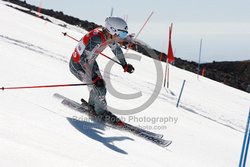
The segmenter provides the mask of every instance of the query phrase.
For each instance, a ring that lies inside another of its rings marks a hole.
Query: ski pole
[[[69,35],[65,32],[62,32],[63,35],[68,37],[78,42],[80,41],[75,38]]]
[[[122,66],[123,65],[119,62],[111,58],[104,54],[100,52],[98,53],[105,57],[109,59]]]
[[[104,54],[100,52],[97,53],[100,54],[105,57],[118,64],[122,66],[123,65],[119,62],[115,60]],[[63,35],[68,37],[78,42],[80,41],[78,40],[73,37],[69,35],[65,32],[62,32]]]
[[[92,83],[82,83],[78,84],[66,84],[50,85],[44,85],[34,86],[30,86],[14,87],[3,87],[1,88],[3,92],[5,90],[18,89],[25,89],[40,88],[45,88],[60,87],[64,87],[77,86],[81,86],[92,85]]]
[[[134,39],[134,42],[138,37],[139,35],[142,31],[146,25],[147,23],[154,13],[153,10],[151,13],[141,28],[137,34]],[[130,43],[128,46],[128,48],[125,54],[127,54],[129,49],[134,45],[134,43]]]
[[[136,39],[137,39],[139,35],[142,31],[148,22],[150,18],[151,18],[154,13],[153,10],[151,13],[141,28],[137,34],[135,38]]]

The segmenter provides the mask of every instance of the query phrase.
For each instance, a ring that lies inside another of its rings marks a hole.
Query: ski
[[[159,138],[163,138],[163,134],[160,134],[149,131],[146,130],[132,125],[127,123],[125,123],[126,128],[131,130],[132,131],[141,131],[139,132],[145,133],[150,136]]]
[[[90,114],[87,102],[83,99],[80,100],[84,103],[86,104],[84,105],[82,105],[72,100],[57,93],[55,93],[54,96],[55,97],[62,100],[62,102],[61,103],[73,109],[86,114],[89,116],[90,116],[90,118],[94,117],[94,116]],[[127,123],[125,123],[126,129],[131,130],[129,131],[134,131],[135,133],[137,132],[144,133],[148,135],[154,137],[161,138],[164,136],[161,134],[159,134],[149,131],[143,129],[129,124]]]
[[[107,122],[102,121],[101,123],[105,124],[105,125],[113,128],[122,130],[127,131],[135,135],[145,139],[162,147],[166,147],[170,145],[173,142],[169,140],[162,139],[163,135],[162,134],[158,134],[150,131],[145,130],[129,124],[127,123],[125,123],[124,127],[120,127],[116,125],[107,123]],[[99,122],[101,120],[97,120],[93,114],[91,114],[90,109],[86,101],[85,102],[86,105],[83,105],[62,95],[55,93],[56,94],[52,95],[58,99],[60,99],[62,104],[68,107],[81,113],[83,113],[89,116],[89,118],[93,120],[93,121],[97,121]]]

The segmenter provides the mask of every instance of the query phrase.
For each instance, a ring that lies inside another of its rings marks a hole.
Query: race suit
[[[127,63],[124,57],[124,55],[118,43],[113,40],[108,38],[105,34],[101,28],[96,28],[85,35],[78,43],[71,57],[69,65],[71,73],[75,76],[81,81],[85,83],[93,83],[97,80],[102,78],[98,65],[96,61],[97,56],[108,46],[110,47],[115,56],[116,56],[123,67],[126,66]],[[89,99],[88,101],[89,105],[93,106],[95,111],[97,115],[103,114],[107,110],[106,93],[106,87],[104,83],[101,87],[94,84],[88,86],[90,93]]]

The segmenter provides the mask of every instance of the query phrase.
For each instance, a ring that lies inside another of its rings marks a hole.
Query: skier
[[[109,119],[109,121],[115,124],[123,124],[119,119],[114,119],[115,116],[107,110],[106,93],[106,89],[105,82],[103,79],[96,61],[97,56],[108,46],[109,46],[114,54],[118,59],[122,66],[125,72],[132,73],[134,72],[134,67],[126,62],[124,55],[118,43],[128,38],[128,27],[126,21],[119,17],[108,17],[105,21],[105,27],[101,28],[97,28],[92,30],[83,37],[81,39],[77,45],[71,57],[69,65],[71,73],[75,76],[81,81],[87,83],[94,83],[88,86],[90,93],[88,103],[94,110],[95,112],[94,114],[100,118]]]

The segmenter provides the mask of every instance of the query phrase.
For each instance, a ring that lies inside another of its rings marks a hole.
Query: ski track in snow
[[[2,35],[0,35],[0,40],[4,41],[2,42],[7,42],[7,43],[15,45],[26,49],[45,56],[55,59],[59,61],[61,61],[65,63],[68,63],[68,58],[59,54],[54,53],[41,47],[33,45],[33,44],[20,40],[14,39],[10,37]]]

